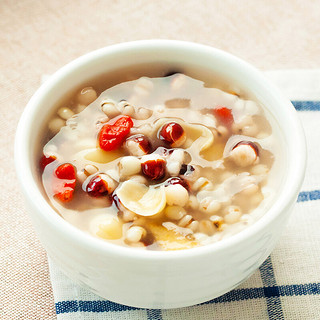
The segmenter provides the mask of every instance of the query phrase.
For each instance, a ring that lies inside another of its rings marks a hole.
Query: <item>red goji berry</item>
[[[68,202],[72,200],[74,191],[75,190],[76,180],[76,172],[74,166],[69,163],[65,163],[57,167],[54,172],[53,184],[53,188],[54,196],[59,200],[63,202]]]
[[[128,116],[123,116],[117,119],[113,124],[108,123],[103,126],[100,131],[98,136],[99,144],[100,148],[106,151],[111,151],[119,148],[130,132],[130,130],[133,126],[133,120]]]
[[[219,106],[213,109],[213,113],[219,122],[224,125],[229,127],[230,126],[231,126],[234,121],[232,110],[226,107],[222,106]]]

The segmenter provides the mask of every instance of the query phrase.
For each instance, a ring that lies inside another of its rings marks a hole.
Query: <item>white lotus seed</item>
[[[174,185],[169,185],[165,187],[166,200],[168,205],[178,205],[182,207],[185,206],[189,199],[189,195],[187,190],[182,186],[179,184],[172,184]]]
[[[257,155],[256,152],[253,147],[247,144],[237,145],[230,153],[230,158],[232,159],[235,164],[241,167],[245,167],[251,165],[255,163],[257,159]]]
[[[180,171],[181,165],[180,163],[176,161],[172,161],[168,160],[167,163],[167,169],[168,173],[172,176],[176,176],[178,175]]]
[[[181,149],[174,149],[172,153],[169,158],[171,159],[169,160],[176,161],[182,163],[183,163],[183,162],[185,158],[185,151]]]

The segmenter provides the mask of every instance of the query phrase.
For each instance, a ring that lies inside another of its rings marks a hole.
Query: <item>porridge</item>
[[[93,87],[84,87],[70,100],[69,105],[60,107],[48,124],[50,138],[44,146],[40,165],[44,189],[52,206],[64,219],[84,231],[94,236],[116,244],[143,249],[160,250],[175,250],[191,248],[219,241],[242,230],[255,221],[266,211],[275,192],[277,175],[274,169],[278,167],[275,155],[279,149],[279,143],[275,133],[274,125],[261,106],[255,101],[246,99],[240,94],[206,86],[203,82],[180,73],[165,77],[151,78],[144,77],[116,85],[98,94]]]

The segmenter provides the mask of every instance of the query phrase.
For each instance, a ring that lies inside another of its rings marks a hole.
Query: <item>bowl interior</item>
[[[205,46],[186,42],[162,40],[152,40],[127,43],[100,49],[77,59],[61,69],[53,75],[45,82],[32,98],[26,108],[20,121],[16,138],[15,155],[17,172],[26,196],[36,202],[41,206],[43,214],[48,216],[48,220],[58,228],[64,228],[66,232],[70,232],[70,236],[79,237],[79,231],[68,224],[58,215],[53,213],[51,206],[46,202],[37,167],[39,155],[39,143],[44,131],[44,125],[59,103],[78,88],[90,80],[121,69],[130,68],[135,65],[156,65],[155,70],[188,70],[204,70],[209,73],[215,74],[222,82],[231,83],[250,96],[254,96],[268,111],[281,127],[279,134],[280,139],[284,141],[282,145],[283,167],[286,168],[282,174],[282,185],[272,206],[264,216],[252,226],[238,234],[217,244],[209,245],[214,250],[218,250],[225,245],[231,245],[243,237],[249,237],[251,232],[259,232],[259,228],[263,228],[263,224],[267,224],[281,214],[296,197],[304,177],[305,163],[305,144],[303,132],[295,111],[290,102],[282,96],[280,92],[265,80],[259,71],[241,60],[227,53]],[[90,237],[85,237],[87,242],[109,249],[114,246]],[[203,247],[194,249],[184,250],[175,255],[186,255],[188,251],[196,251],[210,250]],[[150,255],[167,255],[171,252],[155,252]],[[126,252],[128,248],[122,248],[118,251]],[[145,255],[142,250],[138,254]]]

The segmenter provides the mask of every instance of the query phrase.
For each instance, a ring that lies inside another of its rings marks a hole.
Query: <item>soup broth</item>
[[[141,249],[162,250],[175,250],[191,248],[219,241],[244,229],[258,219],[270,205],[281,179],[277,174],[283,162],[278,154],[282,147],[278,126],[257,101],[247,99],[247,94],[224,84],[211,86],[214,81],[207,75],[204,82],[182,73],[156,73],[143,77],[131,71],[124,77],[113,78],[108,82],[101,80],[81,89],[59,106],[57,111],[48,122],[47,138],[40,163],[43,185],[50,203],[65,220],[95,237],[117,244]]]

